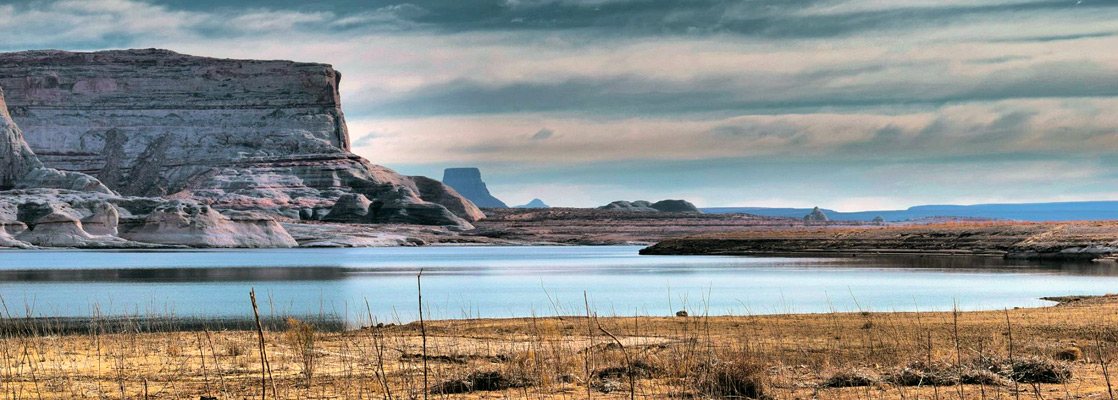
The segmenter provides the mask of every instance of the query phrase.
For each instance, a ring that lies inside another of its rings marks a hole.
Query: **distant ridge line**
[[[914,206],[904,210],[887,210],[848,212],[841,212],[830,209],[822,209],[831,220],[840,221],[870,221],[879,215],[887,221],[902,221],[923,218],[940,217],[983,218],[1041,222],[1080,220],[1118,220],[1118,201],[1078,201],[1074,202],[1013,203],[998,203],[967,205],[953,205],[947,204]],[[700,209],[706,213],[744,213],[774,217],[801,218],[811,212],[812,208],[734,207],[713,207]]]

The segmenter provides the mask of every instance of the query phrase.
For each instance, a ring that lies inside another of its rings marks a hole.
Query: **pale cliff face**
[[[42,166],[23,138],[22,133],[16,124],[11,119],[5,103],[3,91],[0,87],[0,190],[9,189],[15,186],[16,182],[34,169]]]
[[[164,164],[182,166],[223,162],[259,162],[287,158],[290,154],[339,156],[347,151],[349,142],[338,93],[340,74],[328,65],[277,61],[231,60],[188,56],[161,50],[132,50],[89,53],[73,53],[57,51],[32,51],[0,55],[0,85],[6,87],[14,118],[25,130],[29,145],[38,152],[48,167],[92,173],[126,174],[145,153],[159,156]],[[165,144],[159,139],[169,133],[174,133]],[[119,180],[120,176],[107,176],[106,182]]]
[[[293,218],[331,207],[342,194],[359,193],[371,199],[395,195],[400,187],[416,188],[414,179],[371,164],[348,151],[349,140],[339,95],[340,74],[329,65],[286,61],[236,60],[189,56],[165,50],[148,49],[75,53],[59,51],[34,51],[0,54],[0,85],[8,85],[13,119],[23,127],[28,143],[47,167],[90,174],[121,194],[192,199],[224,209],[256,210]],[[485,217],[478,208],[444,185],[426,190],[411,190],[406,203],[430,202],[454,212],[447,221],[424,219],[423,223],[458,225]]]

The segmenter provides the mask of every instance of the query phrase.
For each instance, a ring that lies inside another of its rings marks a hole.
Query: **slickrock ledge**
[[[192,200],[222,210],[251,210],[296,220],[317,220],[325,216],[343,194],[358,194],[402,212],[378,213],[387,219],[375,222],[414,223],[466,227],[485,216],[475,205],[437,181],[401,175],[389,169],[374,165],[349,151],[349,139],[338,90],[342,75],[327,64],[280,61],[218,59],[185,55],[166,50],[150,49],[90,52],[32,51],[0,54],[0,87],[5,88],[12,119],[21,126],[28,145],[46,168],[91,175],[113,191],[128,196],[169,197]],[[18,169],[5,168],[0,185],[30,168],[17,156]]]

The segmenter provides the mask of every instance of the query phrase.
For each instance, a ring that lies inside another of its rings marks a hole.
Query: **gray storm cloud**
[[[792,178],[778,171],[817,170],[836,184],[824,191],[829,198],[899,196],[894,203],[937,196],[937,202],[976,198],[986,185],[950,185],[952,171],[981,170],[1008,183],[1053,182],[1028,176],[1056,168],[1075,172],[1057,175],[1064,181],[1075,180],[1050,196],[1108,196],[1102,188],[1113,186],[1112,155],[1118,148],[1118,37],[1113,18],[1118,2],[1097,0],[929,0],[863,1],[831,0],[694,1],[646,0],[453,0],[304,2],[248,0],[235,6],[214,0],[165,3],[154,0],[12,1],[0,5],[0,49],[59,48],[82,50],[128,47],[162,47],[193,54],[245,58],[278,58],[332,63],[345,74],[341,93],[352,132],[407,132],[357,137],[354,146],[374,161],[435,175],[445,162],[524,166],[507,181],[557,181],[563,172],[607,164],[610,174],[594,175],[596,192],[639,176],[654,192],[675,184],[691,185],[697,196],[717,184],[682,178],[658,183],[647,174],[711,174],[718,166],[780,165],[764,175],[726,174],[730,187],[799,193],[778,180]],[[934,193],[899,184],[916,179],[938,183]],[[861,164],[869,161],[892,165],[885,169]],[[999,165],[1016,170],[1014,174],[998,173]],[[1013,163],[980,161],[1011,158]]]

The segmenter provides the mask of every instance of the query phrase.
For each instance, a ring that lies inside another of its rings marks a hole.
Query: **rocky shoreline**
[[[1076,261],[1113,260],[1118,253],[1118,222],[1035,223],[1008,222],[878,227],[805,228],[797,229],[710,234],[668,239],[641,250],[642,255],[878,255],[901,254],[989,256],[1020,259],[1041,260],[1072,260]]]

